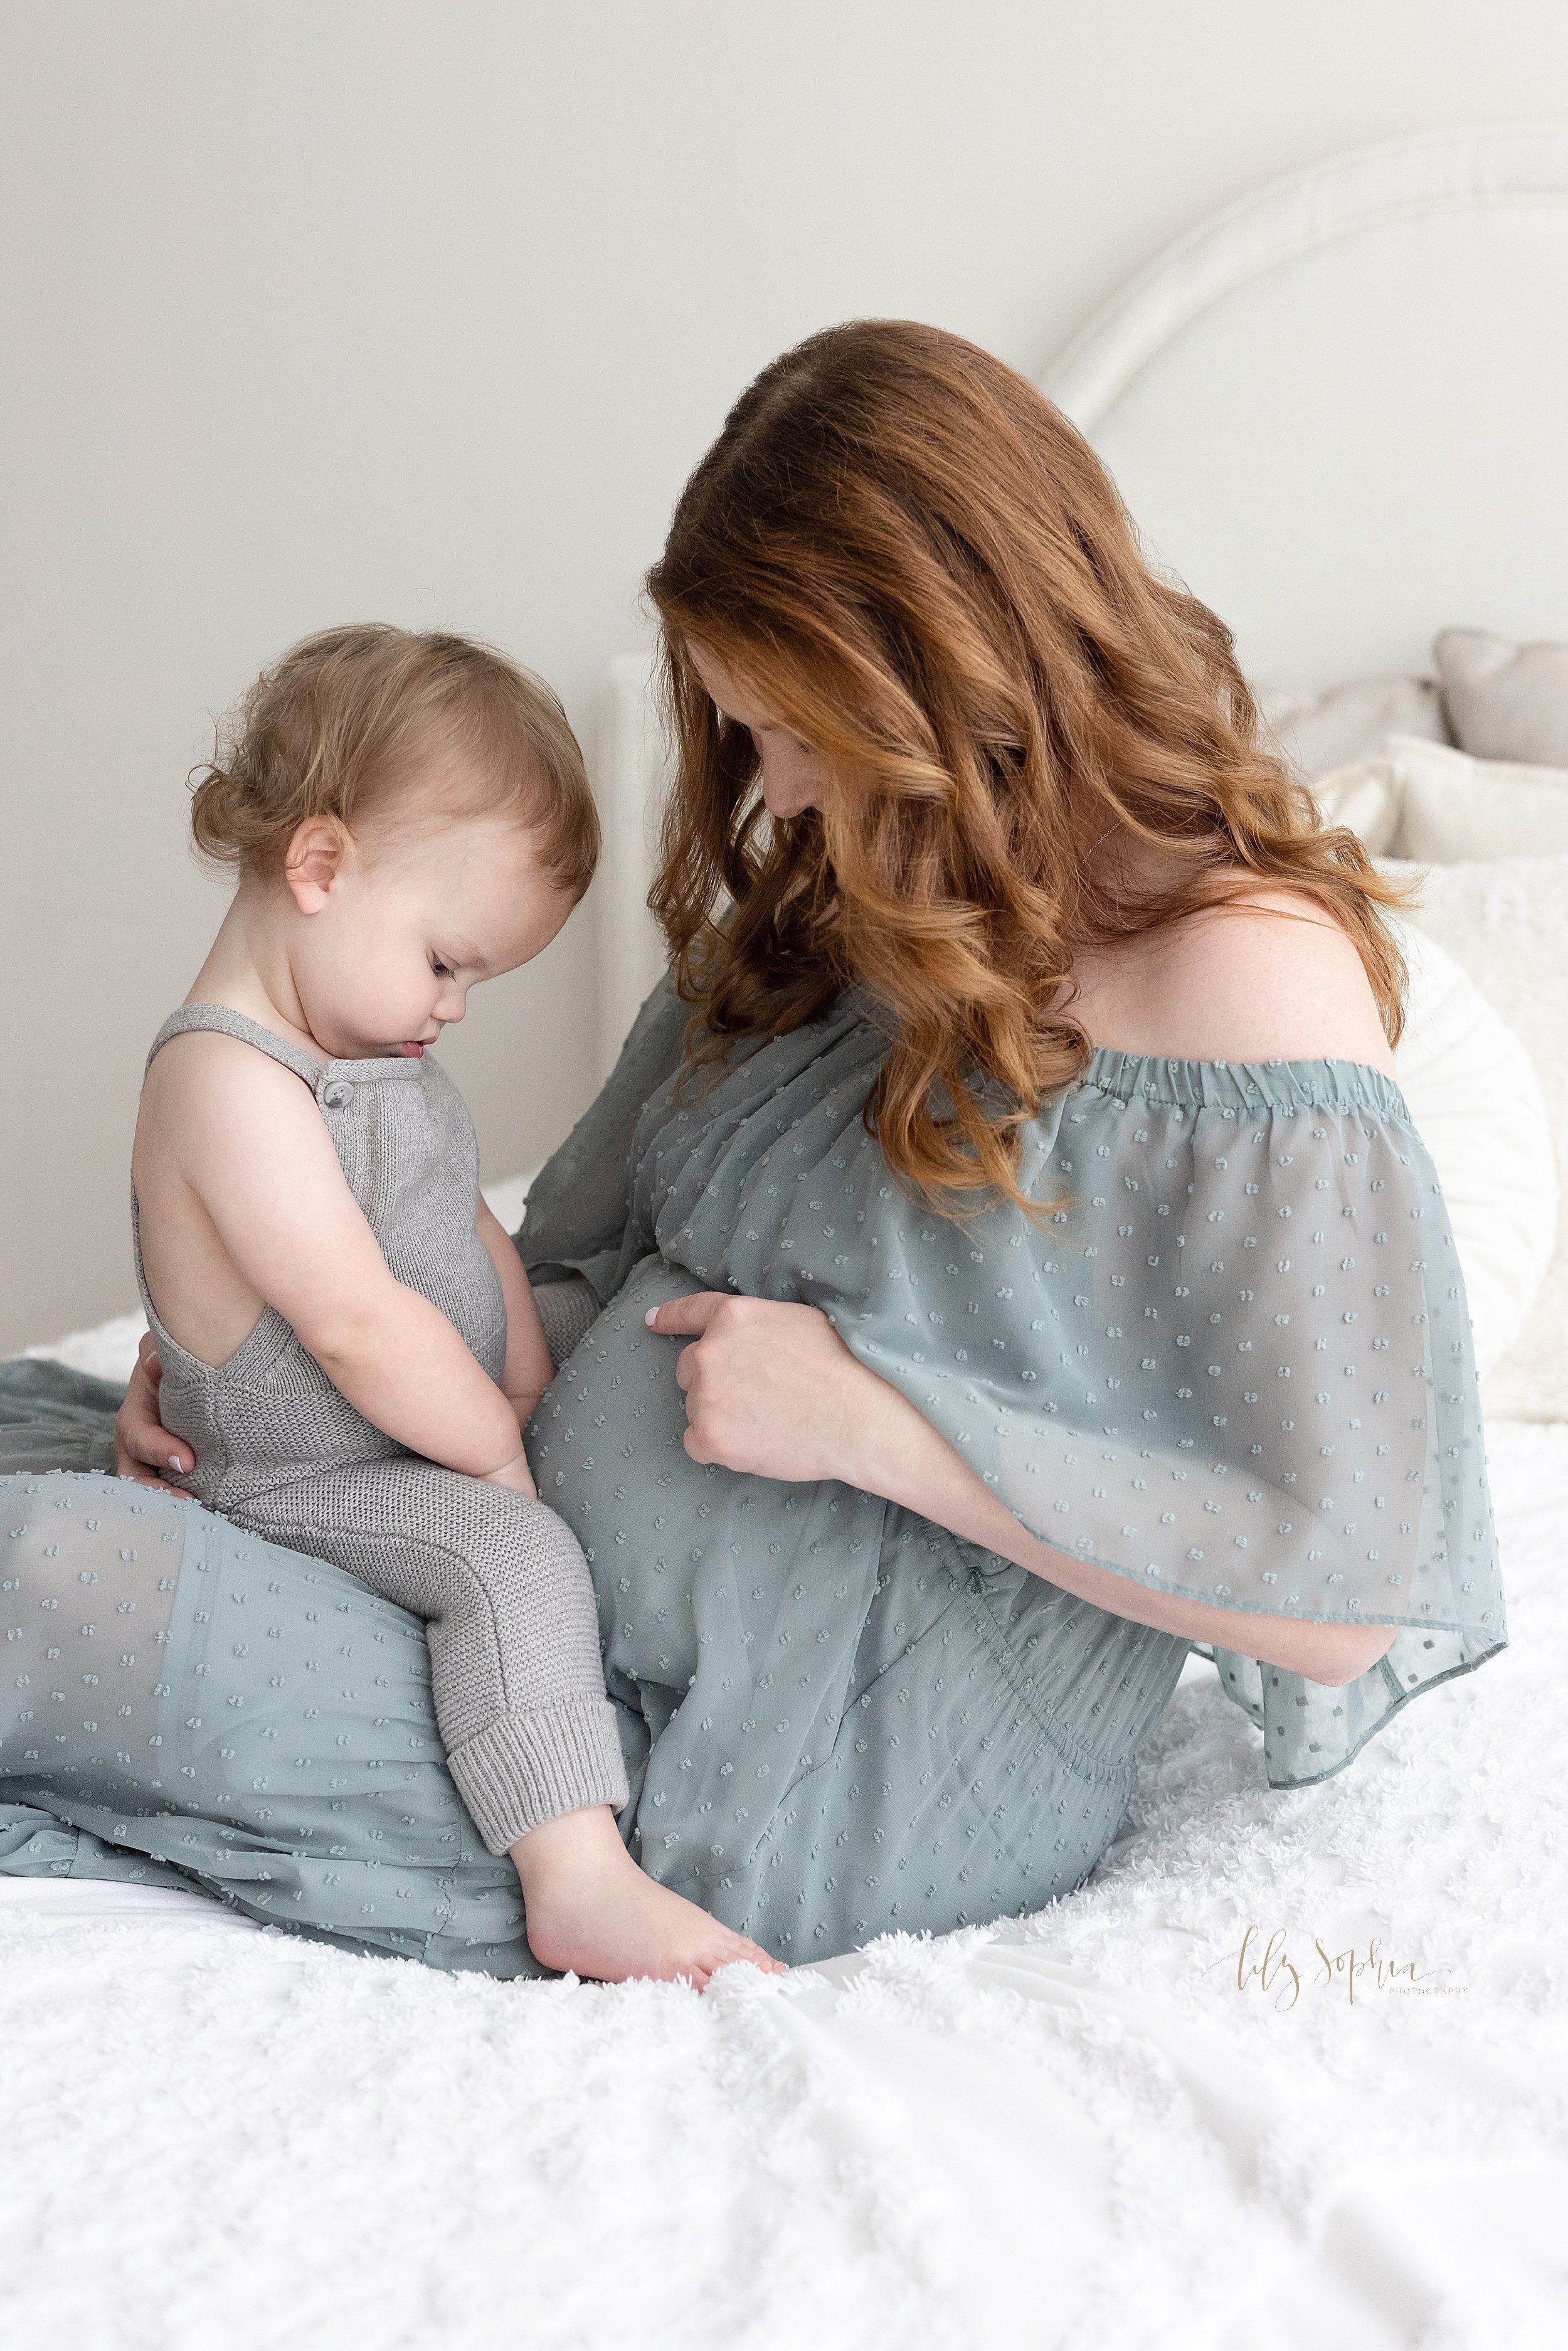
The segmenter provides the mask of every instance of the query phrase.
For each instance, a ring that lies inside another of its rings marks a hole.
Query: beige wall
[[[207,722],[267,656],[308,628],[355,616],[442,623],[494,636],[552,676],[590,735],[605,664],[643,635],[634,597],[679,484],[752,371],[815,325],[858,313],[919,315],[967,333],[1031,371],[1130,270],[1220,203],[1334,149],[1448,122],[1568,116],[1568,14],[1558,0],[816,0],[525,5],[525,0],[56,0],[0,9],[0,212],[5,240],[0,461],[5,467],[0,746],[5,943],[16,995],[6,1054],[0,1350],[34,1342],[130,1305],[124,1173],[141,1050],[193,973],[222,903],[184,855],[183,773],[205,747]],[[595,1076],[592,906],[534,968],[485,991],[445,1053],[476,1109],[489,1176],[538,1161],[586,1101]]]

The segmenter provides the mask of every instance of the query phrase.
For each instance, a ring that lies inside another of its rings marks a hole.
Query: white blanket
[[[95,2351],[237,2351],[340,2343],[358,2351],[458,2351],[634,2344],[643,2351],[880,2351],[892,2345],[1061,2346],[1061,2351],[1542,2351],[1568,2338],[1568,2032],[1564,2002],[1568,1428],[1499,1426],[1490,1437],[1513,1646],[1484,1669],[1423,1699],[1333,1782],[1283,1794],[1264,1785],[1257,1733],[1195,1666],[1145,1754],[1134,1813],[1086,1888],[1020,1928],[880,1942],[861,1957],[771,1981],[733,1970],[703,1999],[677,1987],[505,1984],[343,1956],[247,1926],[199,1897],[90,1885],[0,1881],[5,2194],[0,2200],[0,2340]]]

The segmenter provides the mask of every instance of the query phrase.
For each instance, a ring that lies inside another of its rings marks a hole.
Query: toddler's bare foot
[[[608,1981],[687,1979],[701,1991],[716,1970],[737,1961],[751,1964],[767,1972],[788,1971],[751,1940],[727,1928],[689,1901],[655,1883],[634,1863],[622,1843],[611,1808],[599,1806],[566,1814],[535,1830],[510,1848],[523,1886],[528,1944],[536,1959],[548,1967]]]

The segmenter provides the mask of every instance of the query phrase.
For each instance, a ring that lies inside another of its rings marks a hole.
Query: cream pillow
[[[1445,865],[1502,858],[1552,856],[1568,853],[1568,769],[1479,759],[1446,746],[1396,735],[1386,746],[1386,758],[1393,768],[1401,816],[1395,852],[1405,860]]]
[[[1448,629],[1437,637],[1433,650],[1452,735],[1463,750],[1484,758],[1568,767],[1568,643],[1544,643],[1521,646],[1479,629]],[[1426,733],[1427,729],[1400,727],[1403,733]]]
[[[1426,1087],[1427,1108],[1410,1107],[1434,1154],[1445,1188],[1485,1183],[1489,1168],[1503,1182],[1502,1163],[1521,1149],[1520,1119],[1532,1117],[1537,1095],[1544,1098],[1560,1186],[1568,1186],[1568,856],[1505,858],[1426,870],[1404,862],[1378,861],[1390,877],[1420,882],[1421,902],[1406,917],[1423,938],[1447,952],[1530,1055],[1536,1083],[1527,1084],[1515,1060],[1500,1058],[1469,1113],[1447,1080]],[[1479,1356],[1486,1362],[1481,1400],[1490,1416],[1533,1420],[1568,1419],[1568,1222],[1560,1195],[1555,1237],[1544,1279],[1510,1345],[1495,1360],[1482,1330],[1492,1309],[1472,1305]],[[1465,1207],[1465,1235],[1455,1214],[1456,1238],[1469,1289],[1477,1267],[1483,1296],[1491,1279],[1486,1218]],[[1469,1145],[1442,1144],[1448,1165],[1439,1156],[1440,1122],[1448,1111],[1475,1120]],[[1407,1050],[1419,1053],[1421,1029],[1418,997]],[[1463,1172],[1464,1152],[1473,1153],[1474,1176]]]
[[[1374,856],[1395,855],[1417,863],[1448,864],[1513,856],[1568,854],[1568,769],[1480,760],[1447,746],[1395,735],[1380,755],[1334,771],[1312,784],[1312,794],[1324,824],[1349,826]]]

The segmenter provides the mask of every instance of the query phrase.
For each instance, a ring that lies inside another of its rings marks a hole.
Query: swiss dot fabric
[[[1138,1583],[1235,1613],[1239,1648],[1216,1652],[1228,1692],[1262,1725],[1270,1781],[1300,1785],[1340,1769],[1401,1703],[1503,1646],[1506,1628],[1463,1284],[1438,1182],[1396,1086],[1367,1066],[1324,1061],[1234,1066],[1096,1052],[1082,1081],[1042,1113],[1029,1132],[1021,1181],[1032,1198],[1058,1204],[1042,1225],[1007,1208],[962,1228],[915,1206],[890,1176],[860,1116],[886,1047],[873,1004],[854,991],[825,1023],[765,1043],[713,1077],[673,1082],[684,1013],[666,989],[651,998],[607,1093],[533,1189],[521,1246],[554,1270],[576,1267],[608,1297],[725,1287],[822,1308],[854,1353],[906,1395],[1042,1541]],[[1246,1617],[1258,1613],[1399,1627],[1387,1656],[1354,1683],[1333,1688],[1255,1662],[1245,1652]],[[700,1472],[667,1446],[657,1469],[622,1468],[624,1526],[651,1507],[665,1530],[701,1511]],[[802,1491],[757,1485],[744,1554],[798,1562]],[[563,1464],[550,1495],[590,1544],[605,1509],[604,1479]]]

